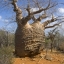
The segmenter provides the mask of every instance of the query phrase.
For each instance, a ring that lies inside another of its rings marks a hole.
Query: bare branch
[[[37,14],[42,12],[43,11],[48,10],[48,9],[53,7],[57,5],[57,4],[51,6],[50,3],[51,5],[50,0],[49,1],[48,6],[45,8],[41,8],[37,11],[33,12],[30,11],[30,7],[28,6],[27,5],[27,9],[26,9],[28,13],[28,14],[29,15],[24,18],[28,21],[27,22],[32,18],[33,18],[34,14]],[[46,18],[46,14],[45,14],[41,16],[36,20],[40,20],[39,21],[45,18]],[[52,21],[52,20],[51,19],[51,21]]]
[[[26,9],[28,13],[29,16],[30,14],[30,8],[31,10],[29,3]]]
[[[46,8],[42,8],[37,11],[30,13],[33,14],[37,14],[41,12],[49,9],[59,4],[57,3],[58,4],[49,5],[51,4],[50,1],[50,0],[49,1],[49,2]]]
[[[28,11],[28,16],[27,16],[21,20],[24,21],[21,23],[25,24],[33,17],[33,13],[32,15],[30,10],[31,10],[29,3],[29,1],[26,9],[27,13]]]
[[[39,4],[38,1],[34,0],[32,1],[37,5],[40,10],[41,8]]]
[[[58,18],[54,18],[52,14],[52,19],[50,20],[45,21],[43,24],[45,26],[46,26],[51,23],[56,21],[57,19]]]
[[[45,29],[50,28],[52,28],[59,25],[60,24],[55,24],[52,26],[46,26]]]
[[[18,7],[16,2],[18,1],[16,0],[12,0],[12,5],[14,6],[14,10],[16,13],[16,21],[19,22],[22,18],[22,12],[20,8]]]
[[[63,16],[59,16],[55,18],[54,17],[52,13],[52,19],[50,20],[48,20],[43,23],[44,27],[45,27],[49,24],[58,20],[59,20],[61,21],[61,22],[57,23],[59,24],[63,22],[64,22],[64,21],[63,21],[60,20],[62,19],[64,19],[64,17]]]
[[[43,14],[37,18],[36,19],[33,15],[32,19],[34,22],[41,21],[43,19],[47,18],[46,12],[44,10],[44,14]]]
[[[62,22],[60,22],[56,24],[55,24],[52,26],[46,26],[45,29],[50,28],[52,28],[56,26],[60,26],[60,24],[64,22],[63,20]]]
[[[43,12],[45,13],[40,16],[38,16],[40,17],[36,19],[40,21],[43,19],[47,18],[46,11]]]
[[[35,22],[37,20],[33,15],[32,20]]]

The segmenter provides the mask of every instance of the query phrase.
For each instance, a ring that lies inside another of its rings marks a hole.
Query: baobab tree
[[[45,41],[45,35],[44,30],[47,28],[51,28],[56,26],[60,24],[58,23],[57,23],[51,26],[48,26],[48,24],[49,24],[56,21],[57,20],[59,19],[55,18],[54,17],[52,14],[52,18],[49,20],[44,21],[46,22],[41,23],[41,20],[47,18],[48,17],[46,13],[47,10],[51,8],[52,8],[58,4],[56,3],[51,4],[51,0],[48,0],[47,2],[47,6],[42,7],[38,4],[40,3],[36,1],[38,0],[31,0],[31,2],[33,2],[37,5],[37,9],[39,9],[35,11],[31,11],[32,7],[29,5],[29,1],[28,0],[28,4],[26,8],[24,9],[28,12],[27,16],[23,17],[22,13],[23,13],[22,9],[17,5],[18,0],[10,0],[12,5],[13,5],[13,9],[15,10],[13,10],[16,14],[16,18],[17,28],[15,34],[15,51],[16,55],[21,56],[25,56],[34,55],[40,52],[43,48],[43,46],[42,46]],[[43,12],[40,16],[36,18],[35,15],[40,13]],[[31,24],[30,25],[28,21],[32,19],[34,22]]]

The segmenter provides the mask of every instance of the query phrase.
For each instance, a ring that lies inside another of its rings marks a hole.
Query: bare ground
[[[47,58],[45,58],[46,55],[46,51],[41,52],[41,54],[39,54],[31,58],[30,57],[20,58],[13,58],[13,64],[64,64],[64,53],[63,53],[56,51],[50,52],[50,51],[49,49],[47,56]]]

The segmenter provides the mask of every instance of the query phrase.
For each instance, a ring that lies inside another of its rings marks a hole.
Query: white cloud
[[[6,20],[2,20],[7,23],[10,21],[8,20],[4,19]]]
[[[1,22],[8,23],[10,21],[6,19],[1,18],[3,19],[0,19]]]
[[[58,8],[59,13],[63,14],[64,12],[64,8]]]
[[[34,12],[40,9],[38,8],[31,8],[32,9],[29,11]]]
[[[39,8],[38,8],[31,8],[31,10],[29,11],[34,12],[39,10]],[[43,12],[43,11],[40,13],[39,12],[40,16]]]
[[[10,21],[6,19],[4,19],[0,14],[0,21],[3,22],[8,23]]]

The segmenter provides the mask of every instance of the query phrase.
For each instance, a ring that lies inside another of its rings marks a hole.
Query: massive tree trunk
[[[15,34],[15,51],[16,55],[21,56],[25,56],[34,55],[38,53],[43,49],[43,45],[45,41],[45,40],[44,36],[45,38],[44,30],[47,28],[53,27],[59,24],[59,23],[52,26],[47,26],[48,24],[57,20],[57,19],[52,16],[52,19],[50,20],[48,20],[43,23],[40,22],[41,20],[47,18],[46,12],[44,11],[49,10],[48,9],[53,7],[57,4],[50,5],[50,0],[49,1],[48,6],[45,8],[40,8],[38,5],[39,8],[40,9],[34,12],[31,12],[30,9],[31,9],[29,5],[27,6],[26,10],[28,13],[29,14],[25,17],[22,16],[22,10],[18,7],[16,2],[18,1],[16,0],[12,0],[12,4],[14,7],[14,11],[16,14],[16,21],[18,26]],[[39,18],[35,18],[34,15],[42,12],[43,10],[44,12],[44,15],[43,13],[40,17],[39,15]],[[28,21],[32,19],[34,22],[35,23],[29,24]]]
[[[26,24],[19,27],[18,25],[15,35],[15,51],[17,55],[22,56],[26,56],[29,55],[27,56],[32,55],[39,53],[41,49],[42,51],[43,47],[44,46],[42,46],[45,41],[44,36],[44,30],[43,32],[44,28],[42,28],[42,24],[39,22],[37,22],[30,25],[29,23],[26,23]]]

